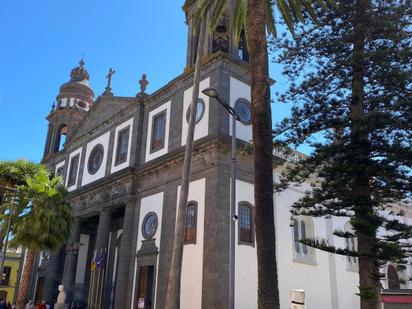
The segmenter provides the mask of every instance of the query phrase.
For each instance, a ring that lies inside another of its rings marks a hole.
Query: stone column
[[[104,303],[102,303],[105,299],[104,295],[105,287],[104,276],[105,278],[105,272],[107,271],[106,266],[108,255],[108,250],[111,227],[111,210],[108,208],[103,208],[100,213],[95,246],[95,251],[92,255],[96,254],[96,259],[99,260],[102,253],[105,254],[103,261],[103,267],[99,268],[94,272],[95,278],[90,280],[94,281],[90,286],[89,293],[92,293],[92,298],[90,301],[88,309],[89,308],[93,309],[98,308],[106,308]]]
[[[125,211],[123,225],[123,230],[120,247],[119,254],[118,267],[116,275],[115,304],[114,308],[126,308],[127,300],[127,293],[128,287],[131,283],[130,281],[132,274],[129,273],[129,269],[131,261],[131,256],[135,254],[131,253],[133,233],[134,223],[134,217],[135,201],[129,201],[125,207]]]
[[[111,227],[111,212],[109,208],[103,208],[100,213],[97,234],[95,247],[97,251],[97,253],[101,249],[106,249],[107,251],[109,239]]]
[[[66,246],[65,259],[63,277],[63,283],[65,290],[67,294],[66,300],[69,304],[73,300],[75,285],[75,278],[77,267],[77,263],[78,253],[80,242],[80,235],[82,219],[76,216],[73,226],[71,234],[69,238],[69,242]]]
[[[47,266],[45,281],[43,291],[42,299],[52,302],[55,300],[52,296],[56,293],[59,279],[57,275],[58,274],[58,270],[59,262],[60,262],[61,250],[56,251],[58,252],[51,252]]]

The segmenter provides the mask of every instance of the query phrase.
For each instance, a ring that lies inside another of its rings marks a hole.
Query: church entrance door
[[[139,269],[139,277],[138,300],[138,304],[137,309],[153,309],[153,292],[154,266],[141,266]]]

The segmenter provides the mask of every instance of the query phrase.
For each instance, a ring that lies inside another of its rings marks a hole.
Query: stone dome
[[[81,60],[78,67],[73,68],[70,74],[71,80],[69,81],[74,82],[80,82],[84,80],[89,80],[89,75],[87,71],[84,67],[85,62],[84,61],[82,58]]]
[[[57,97],[57,109],[66,109],[68,108],[73,109],[78,109],[84,111],[88,111],[90,107],[94,101],[94,93],[90,86],[88,82],[89,78],[89,74],[84,66],[85,64],[82,58],[78,66],[72,69],[70,75],[70,80],[66,83],[61,86],[59,93]]]

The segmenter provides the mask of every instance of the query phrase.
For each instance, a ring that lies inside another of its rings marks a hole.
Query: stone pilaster
[[[107,251],[109,239],[111,226],[111,212],[109,208],[105,208],[100,212],[98,228],[95,247],[97,251],[106,249]]]
[[[66,246],[65,259],[63,275],[63,284],[67,294],[66,300],[69,304],[69,302],[73,301],[74,292],[75,284],[75,279],[77,264],[78,252],[80,243],[80,239],[81,223],[82,223],[81,218],[77,217],[76,216],[73,226],[71,234],[69,238],[69,242]]]
[[[48,301],[53,301],[55,300],[53,296],[57,290],[58,280],[59,282],[58,273],[58,268],[61,254],[61,250],[60,250],[56,252],[51,252],[47,266],[47,272],[45,280],[42,298]]]
[[[129,273],[129,269],[132,255],[134,255],[132,251],[132,245],[134,221],[134,214],[136,202],[134,201],[129,201],[125,207],[125,212],[123,224],[123,230],[120,247],[119,254],[119,262],[116,277],[116,285],[115,304],[114,308],[125,308],[127,301],[127,290],[129,285],[133,283],[131,281],[133,276]]]
[[[95,309],[102,308],[106,308],[106,298],[104,294],[106,281],[105,283],[105,279],[106,265],[108,254],[108,250],[111,227],[111,210],[108,208],[103,208],[100,213],[95,246],[95,256],[98,261],[103,253],[105,255],[102,262],[104,263],[99,269],[99,266],[95,272],[96,278],[92,279],[93,283],[91,283],[89,293],[92,293],[91,301],[88,308]]]

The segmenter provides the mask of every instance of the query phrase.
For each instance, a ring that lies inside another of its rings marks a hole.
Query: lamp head
[[[213,87],[209,87],[204,89],[203,88],[202,93],[209,97],[214,98],[215,98],[215,99],[219,97],[219,95],[216,89],[212,88]]]

